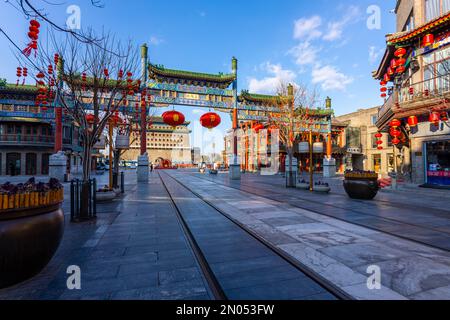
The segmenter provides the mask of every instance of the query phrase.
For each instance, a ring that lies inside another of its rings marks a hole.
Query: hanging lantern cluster
[[[219,126],[221,122],[221,119],[219,115],[215,113],[211,112],[205,114],[200,118],[200,122],[202,126],[210,130],[211,130]]]
[[[383,150],[383,143],[382,139],[383,135],[381,132],[377,132],[379,133],[375,134],[375,138],[377,139],[376,145],[377,143],[377,149],[379,150]]]
[[[391,121],[389,125],[390,127],[390,134],[392,138],[393,136],[392,143],[392,144],[396,146],[401,142],[399,138],[400,138],[402,134],[399,128],[401,125],[402,124],[400,120],[396,119],[395,119]]]
[[[394,54],[395,58],[392,59],[381,82],[380,83],[381,87],[380,92],[381,90],[381,98],[387,98],[387,90],[386,86],[388,82],[392,81],[392,79],[396,74],[399,75],[403,74],[406,70],[406,59],[404,58],[407,52],[405,48],[398,48]]]
[[[380,87],[381,96],[382,98],[386,98],[387,94],[386,95],[387,89],[386,87],[387,83],[387,82],[383,80],[380,83],[381,89]]]
[[[179,126],[185,123],[185,116],[181,113],[177,111],[173,110],[174,111],[168,111],[164,113],[163,113],[162,117],[165,124],[169,125],[174,128]]]
[[[20,79],[22,76],[22,69],[21,67],[17,67],[16,75],[18,79],[17,78],[16,86],[20,85],[19,84]]]
[[[134,90],[133,85],[132,74],[131,72],[127,72],[127,87],[128,91],[127,94],[131,96],[134,95]]]
[[[37,81],[38,93],[35,100],[35,106],[37,107],[41,106],[41,111],[46,112],[44,111],[47,111],[48,100],[47,102],[48,96],[48,90],[43,79],[45,78],[45,76],[43,72],[38,72],[37,76],[36,74]]]
[[[37,56],[37,52],[38,46],[37,41],[39,36],[40,30],[40,24],[36,19],[35,21],[34,19],[30,21],[28,36],[30,38],[30,42],[27,46],[22,52],[26,57],[30,56],[32,51],[34,50],[35,54],[35,58]]]

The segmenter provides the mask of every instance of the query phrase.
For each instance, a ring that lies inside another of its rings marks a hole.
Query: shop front
[[[424,145],[426,164],[425,172],[426,180],[427,185],[442,187],[450,187],[450,140],[445,140],[443,141],[437,141],[425,142]]]

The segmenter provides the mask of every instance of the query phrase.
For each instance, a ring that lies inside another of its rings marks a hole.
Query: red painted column
[[[141,156],[147,153],[147,118],[146,107],[145,103],[142,103],[141,110],[141,131],[140,144],[140,148]]]
[[[60,107],[55,107],[55,120],[56,124],[55,129],[55,150],[54,148],[55,153],[59,153],[58,152],[63,150],[62,131],[63,128],[62,123],[62,108]]]

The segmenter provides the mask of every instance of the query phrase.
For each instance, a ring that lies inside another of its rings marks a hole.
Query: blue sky
[[[93,8],[88,0],[68,2],[50,9],[50,18],[63,25],[68,17],[66,10],[71,3],[80,6],[82,27],[106,28],[123,40],[131,39],[137,44],[148,43],[151,61],[172,68],[214,73],[230,71],[232,55],[239,59],[239,89],[247,89],[261,93],[273,93],[279,79],[316,86],[324,97],[331,96],[337,116],[357,109],[377,106],[382,102],[379,96],[379,84],[371,78],[371,71],[376,68],[385,47],[384,35],[395,30],[395,15],[389,12],[395,7],[395,0],[344,0],[340,1],[320,0],[311,1],[295,0],[236,1],[208,0],[137,1],[103,0],[104,8]],[[0,26],[20,44],[26,44],[27,21],[11,6],[3,1],[0,5]],[[17,64],[6,39],[0,34],[0,77],[15,81],[15,69]],[[369,30],[365,24],[369,16],[366,11],[372,4],[381,8],[381,29]],[[184,108],[178,108],[187,113],[187,118],[191,120],[198,118],[198,114]],[[222,130],[229,128],[229,119],[225,119]]]

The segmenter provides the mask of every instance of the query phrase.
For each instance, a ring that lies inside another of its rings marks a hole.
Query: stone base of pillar
[[[137,181],[143,183],[148,183],[149,179],[149,158],[147,154],[138,157],[137,177]]]
[[[324,178],[331,178],[336,176],[337,167],[336,166],[336,160],[333,158],[327,159],[329,158],[324,158],[323,163],[323,168],[324,168],[323,172]]]
[[[67,156],[61,151],[55,154],[54,154],[49,157],[49,175],[51,178],[55,178],[62,182],[65,180],[65,175],[67,171]]]
[[[229,176],[231,180],[241,180],[241,166],[238,164],[233,164],[229,166]]]

